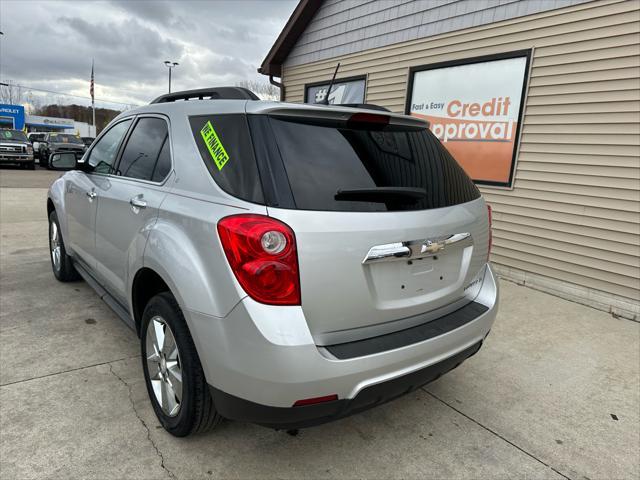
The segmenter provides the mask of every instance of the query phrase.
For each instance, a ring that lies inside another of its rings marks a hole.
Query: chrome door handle
[[[134,211],[137,209],[141,209],[146,208],[147,204],[147,202],[143,200],[142,200],[141,196],[137,196],[130,199],[130,204]]]
[[[93,191],[89,191],[91,192],[86,192],[86,194],[90,201],[94,200],[97,196],[97,193]]]

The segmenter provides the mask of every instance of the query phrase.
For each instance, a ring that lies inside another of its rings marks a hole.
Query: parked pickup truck
[[[43,140],[40,143],[40,163],[42,167],[50,168],[50,156],[55,153],[63,153],[70,152],[74,153],[78,156],[81,156],[85,152],[87,148],[81,138],[73,134],[55,133],[47,133]]]
[[[0,129],[0,164],[17,164],[24,168],[35,169],[35,164],[32,144],[24,133],[20,130],[6,129]]]

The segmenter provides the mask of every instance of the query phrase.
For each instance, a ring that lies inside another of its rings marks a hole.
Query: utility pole
[[[1,52],[1,45],[2,45],[0,42],[0,61],[2,57]],[[4,32],[0,31],[0,37],[3,36],[4,36]],[[2,71],[1,65],[0,68],[0,75]]]
[[[166,60],[164,63],[165,66],[168,67],[169,71],[168,84],[168,93],[171,93],[171,81],[172,69],[179,65],[179,63]]]

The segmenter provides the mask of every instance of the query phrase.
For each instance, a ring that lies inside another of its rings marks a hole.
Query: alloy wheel
[[[146,333],[146,343],[147,367],[150,380],[155,397],[163,412],[170,417],[174,417],[179,413],[183,394],[182,372],[179,351],[173,332],[165,320],[159,316],[154,316],[150,321]]]
[[[60,235],[58,226],[55,221],[51,223],[50,234],[50,245],[52,262],[54,267],[56,271],[60,270],[62,250],[61,249]]]

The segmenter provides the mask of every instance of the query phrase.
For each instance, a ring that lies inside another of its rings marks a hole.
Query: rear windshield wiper
[[[427,193],[425,189],[421,188],[405,187],[373,187],[369,188],[339,189],[334,196],[335,200],[375,202],[384,203],[394,202],[399,203],[415,203],[426,197]]]

